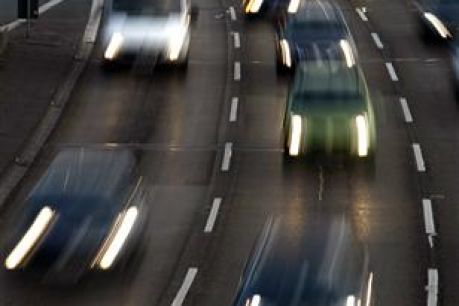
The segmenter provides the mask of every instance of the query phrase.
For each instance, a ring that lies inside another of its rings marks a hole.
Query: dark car
[[[447,40],[452,39],[457,33],[457,29],[459,25],[459,2],[456,0],[419,0],[415,2],[418,14],[422,22],[421,25],[426,36],[432,36]]]
[[[285,155],[288,159],[315,153],[330,155],[338,154],[372,161],[375,149],[375,121],[371,99],[363,73],[358,66],[348,67],[340,61],[330,61],[328,62],[307,62],[301,63],[296,72],[288,94],[284,123]]]
[[[328,218],[320,215],[307,218],[281,216],[268,220],[247,263],[233,306],[344,306],[371,305],[371,296],[373,275],[369,270],[369,261],[365,247],[356,239],[349,224],[345,218],[335,217]]]
[[[68,282],[75,282],[89,271],[99,271],[112,269],[123,260],[127,260],[128,256],[140,242],[140,236],[145,218],[145,194],[142,177],[138,174],[136,158],[132,152],[127,150],[65,149],[58,153],[27,197],[24,213],[9,253],[4,263],[6,268],[11,271],[26,272],[42,276],[44,280]]]
[[[286,18],[279,20],[276,38],[277,62],[278,68],[293,68],[298,62],[309,60],[321,60],[324,55],[329,59],[340,60],[346,61],[349,66],[355,65],[356,50],[355,45],[346,22],[339,8],[331,2],[320,0],[311,0],[302,2],[297,12],[293,14],[288,14]]]

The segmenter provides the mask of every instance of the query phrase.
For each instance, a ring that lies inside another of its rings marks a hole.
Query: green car
[[[285,155],[290,158],[308,155],[315,153],[323,153],[331,155],[341,154],[368,160],[372,159],[375,151],[375,120],[371,101],[366,82],[362,71],[356,66],[349,68],[341,61],[321,61],[319,62],[307,62],[301,63],[297,70],[289,92],[284,121]]]

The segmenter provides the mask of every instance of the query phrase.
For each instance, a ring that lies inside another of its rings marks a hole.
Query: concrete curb
[[[0,29],[0,58],[1,58],[3,54],[6,50],[6,49],[8,42],[8,32]]]
[[[78,49],[74,57],[74,63],[72,68],[58,89],[47,109],[46,113],[21,151],[15,159],[13,164],[9,166],[0,178],[0,209],[4,206],[8,198],[21,181],[38,155],[56,126],[64,109],[79,78],[87,65],[95,43],[102,15],[104,0],[93,0],[90,14],[82,40]]]

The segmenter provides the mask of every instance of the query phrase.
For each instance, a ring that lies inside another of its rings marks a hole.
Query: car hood
[[[126,46],[137,46],[141,44],[150,44],[154,47],[159,44],[160,45],[166,44],[170,38],[175,36],[177,32],[183,24],[178,14],[174,14],[163,16],[156,16],[152,17],[144,16],[138,16],[134,17],[123,14],[116,14],[111,17],[106,29],[106,41],[110,40],[114,33],[120,33],[123,37],[125,47]]]

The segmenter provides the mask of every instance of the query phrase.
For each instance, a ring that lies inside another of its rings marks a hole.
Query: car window
[[[113,0],[113,11],[126,13],[130,15],[166,15],[174,12],[179,13],[181,9],[180,6],[180,0],[122,0]]]

